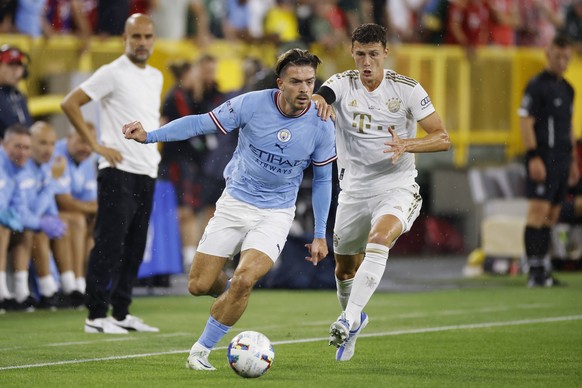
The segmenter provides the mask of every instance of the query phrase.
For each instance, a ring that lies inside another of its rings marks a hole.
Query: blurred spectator
[[[8,290],[7,277],[7,265],[10,241],[14,242],[12,235],[22,234],[23,229],[22,220],[20,215],[23,202],[22,194],[18,188],[18,183],[16,177],[30,153],[30,136],[26,127],[17,124],[7,129],[4,142],[0,148],[0,310],[7,310],[17,306],[12,293]]]
[[[337,0],[317,0],[314,5],[314,17],[311,21],[310,28],[314,39],[326,49],[334,49],[342,45],[348,41],[349,37],[347,32],[348,22],[346,15],[341,8],[339,8]]]
[[[182,253],[185,270],[189,267],[190,262],[194,255],[197,244],[198,228],[194,210],[201,208],[200,196],[201,192],[200,172],[202,160],[202,154],[205,149],[205,145],[199,141],[195,143],[188,140],[181,141],[164,143],[161,150],[161,161],[159,167],[159,179],[169,180],[175,188],[178,204],[178,215],[183,249]],[[197,76],[189,62],[172,63],[170,68],[174,76],[175,84],[166,96],[162,104],[161,121],[162,125],[178,118],[204,111],[203,105],[194,101],[194,77]]]
[[[15,16],[18,0],[0,0],[0,33],[11,33],[15,31],[14,22]]]
[[[44,122],[38,121],[30,128],[31,136],[31,156],[25,165],[20,177],[20,183],[19,187],[25,200],[26,208],[23,219],[24,225],[33,231],[31,256],[38,280],[40,299],[37,305],[38,308],[55,309],[59,304],[57,292],[59,288],[50,270],[50,240],[63,237],[66,232],[66,226],[59,217],[54,194],[56,180],[62,175],[64,168],[64,161],[51,162],[57,135],[53,127]],[[59,257],[55,257],[61,273],[61,280],[64,290],[70,290],[74,285],[74,279],[70,262],[58,262]]]
[[[158,38],[174,40],[184,39],[187,35],[187,27],[189,11],[193,14],[193,18],[196,25],[196,32],[195,36],[198,44],[203,47],[208,45],[212,39],[209,27],[209,16],[202,0],[175,0],[171,2],[167,1],[161,1],[151,4],[151,16],[155,24]]]
[[[276,0],[248,0],[249,14],[249,23],[248,27],[250,35],[253,40],[261,41],[265,36],[266,34],[264,30],[266,21],[265,20],[267,14],[270,9],[275,6]],[[296,0],[289,0],[288,2],[292,3],[293,13]],[[286,24],[286,20],[281,20],[281,24]]]
[[[74,33],[79,39],[81,51],[87,50],[90,42],[89,38],[92,34],[92,28],[88,16],[85,12],[84,4],[83,0],[47,0],[47,3],[45,12],[48,23],[47,31],[49,35],[54,33],[59,34],[70,34]]]
[[[33,311],[36,301],[32,296],[28,285],[30,257],[32,242],[32,231],[24,229],[26,227],[24,217],[25,211],[25,201],[21,187],[22,183],[21,177],[23,169],[30,156],[31,150],[31,138],[28,128],[20,124],[15,124],[7,129],[0,153],[0,161],[3,170],[15,185],[16,197],[11,200],[14,212],[20,219],[21,223],[14,223],[14,216],[11,224],[7,224],[11,230],[7,251],[12,257],[14,276],[13,294],[7,296],[5,302],[5,308],[23,311]]]
[[[517,4],[515,0],[490,0],[487,2],[490,12],[490,22],[489,26],[490,34],[490,43],[493,45],[510,47],[515,45],[515,30],[520,24]]]
[[[428,0],[422,12],[422,19],[421,23],[422,33],[421,33],[423,42],[438,45],[444,43],[448,24],[449,7],[453,0]]]
[[[26,77],[29,59],[27,54],[14,46],[5,45],[0,48],[0,142],[4,136],[4,132],[6,128],[14,124],[19,123],[29,127],[32,123],[32,119],[28,109],[26,97],[22,94],[18,88],[19,81]]]
[[[373,11],[373,1],[369,0],[339,0],[338,5],[345,13],[348,23],[347,29],[349,34],[359,25],[364,23],[373,22],[374,18]]]
[[[386,5],[386,0],[372,0],[373,19],[372,22],[378,24],[385,26],[389,24],[388,23],[386,16],[387,16]]]
[[[57,181],[55,195],[60,217],[66,221],[68,226],[68,239],[59,240],[55,241],[54,253],[58,257],[57,250],[63,255],[69,255],[75,280],[75,288],[69,294],[68,301],[74,308],[81,305],[83,301],[82,296],[85,292],[86,283],[85,276],[88,256],[93,244],[93,232],[97,207],[97,172],[96,167],[98,155],[92,152],[90,146],[75,130],[71,130],[67,137],[58,141],[55,147],[55,157],[63,157],[66,163],[64,173]],[[87,123],[91,135],[96,138],[96,129],[92,123]]]
[[[451,3],[448,16],[448,29],[445,36],[445,43],[450,44],[454,44],[462,46],[466,51],[468,60],[473,58],[476,47],[488,44],[489,34],[488,30],[489,22],[489,11],[484,0],[458,0]]]
[[[407,43],[418,42],[420,41],[420,24],[421,12],[427,0],[387,0],[387,9],[389,25],[389,29],[394,35],[394,39],[398,41]]]
[[[215,203],[219,198],[222,191],[222,170],[220,173],[220,178],[216,179],[215,170],[211,168],[206,171],[209,175],[205,175],[204,169],[205,165],[204,161],[208,158],[208,154],[216,150],[219,146],[217,135],[213,134],[200,136],[190,139],[191,144],[198,150],[203,150],[199,154],[200,159],[199,172],[199,178],[201,179],[200,206],[194,209],[197,225],[194,243],[197,246],[203,231],[215,210]],[[208,55],[204,55],[196,61],[196,65],[194,92],[194,100],[202,110],[195,113],[208,112],[215,108],[226,101],[226,97],[218,88],[216,71],[217,73],[218,62],[215,57]],[[194,256],[186,258],[191,261]]]
[[[99,0],[97,10],[97,26],[96,33],[102,36],[119,36],[123,34],[125,22],[129,14],[130,6],[130,0]]]
[[[248,0],[226,0],[226,16],[223,20],[222,27],[225,39],[235,41],[249,41],[251,37],[249,29],[250,11]]]
[[[560,29],[563,23],[563,15],[561,10],[561,6],[564,1],[558,0],[517,0],[520,24],[516,29],[516,44],[519,46],[524,46],[547,47],[551,41],[555,34],[557,29]]]
[[[264,23],[264,38],[278,45],[284,42],[292,42],[300,39],[299,30],[299,25],[295,11],[295,0],[277,0],[274,6],[266,12]]]
[[[129,12],[128,16],[131,14],[136,13],[149,14],[151,9],[155,7],[159,3],[165,0],[130,0],[130,5]],[[171,3],[175,3],[177,0],[167,1],[164,2]]]
[[[50,34],[50,29],[45,17],[45,13],[47,0],[18,0],[15,17],[15,23],[16,31],[23,34],[29,35],[33,37],[38,37],[42,35],[46,36]]]
[[[569,5],[566,9],[565,19],[563,27],[563,32],[572,40],[574,49],[580,54],[582,54],[582,0],[573,0],[571,5]]]

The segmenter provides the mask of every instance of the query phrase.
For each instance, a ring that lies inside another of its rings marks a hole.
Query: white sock
[[[6,280],[7,276],[6,272],[0,272],[0,300],[12,299],[12,296],[8,289]]]
[[[75,276],[73,272],[74,271],[67,271],[63,273],[62,273],[60,278],[61,286],[63,293],[68,295],[69,294],[76,290],[77,287],[76,282]]]
[[[339,280],[336,276],[336,283],[337,295],[340,306],[342,311],[346,309],[351,291],[353,282],[353,278],[345,280]]]
[[[80,293],[85,294],[86,288],[86,281],[84,277],[78,277],[76,280],[76,288]]]
[[[14,273],[14,292],[15,300],[20,303],[27,299],[30,295],[28,284],[28,271],[18,271]]]
[[[336,276],[337,297],[343,312],[345,310],[348,304],[349,298],[351,293],[353,281],[355,279],[339,280]],[[358,316],[353,322],[349,321],[353,327],[359,326],[360,322],[360,317]]]
[[[52,275],[48,275],[38,279],[39,292],[42,296],[49,297],[53,296],[58,290],[58,288],[55,280]]]
[[[356,274],[353,280],[352,289],[350,297],[347,306],[345,310],[347,319],[352,329],[360,320],[360,315],[364,307],[368,302],[377,288],[384,273],[389,252],[389,248],[381,244],[368,243],[366,247],[365,257]]]

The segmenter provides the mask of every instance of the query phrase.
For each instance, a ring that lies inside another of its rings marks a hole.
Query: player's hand
[[[528,163],[528,167],[529,171],[530,179],[535,182],[544,182],[546,179],[546,168],[543,161],[541,157],[537,156],[531,158]]]
[[[304,257],[306,260],[311,262],[315,266],[328,255],[328,249],[327,242],[325,238],[314,238],[311,244],[304,244],[311,256]]]
[[[317,114],[322,120],[327,121],[331,117],[334,122],[335,120],[335,113],[332,106],[327,103],[324,98],[316,94],[312,95],[312,100],[315,104],[317,110]]]
[[[66,164],[66,159],[62,156],[57,156],[53,161],[51,168],[51,174],[54,179],[59,179],[63,174],[65,170]]]
[[[384,143],[386,145],[390,147],[382,152],[387,153],[393,152],[393,154],[391,158],[394,165],[406,150],[405,142],[397,135],[396,131],[392,125],[388,130],[392,136],[392,140]]]
[[[126,124],[123,126],[122,131],[126,139],[132,139],[143,144],[147,138],[147,134],[141,123],[139,121],[135,121]]]

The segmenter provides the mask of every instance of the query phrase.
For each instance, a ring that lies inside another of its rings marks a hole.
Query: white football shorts
[[[232,259],[237,253],[249,249],[256,249],[266,254],[275,262],[283,250],[295,213],[295,207],[283,209],[261,209],[233,198],[225,190],[216,204],[216,211],[206,227],[198,247],[198,251],[210,255]]]
[[[416,183],[410,186],[392,189],[374,197],[353,197],[344,192],[339,192],[338,205],[334,229],[334,253],[345,255],[352,255],[364,252],[372,225],[383,215],[392,215],[398,218],[402,225],[402,234],[409,231],[420,212],[422,201],[419,191],[419,187]]]

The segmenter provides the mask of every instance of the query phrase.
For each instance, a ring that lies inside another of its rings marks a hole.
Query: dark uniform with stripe
[[[526,161],[527,180],[526,187],[526,194],[529,199],[538,199],[547,200],[554,204],[560,204],[564,199],[567,192],[569,171],[572,159],[572,135],[571,130],[574,90],[572,86],[564,79],[556,76],[547,71],[543,71],[532,79],[527,86],[521,104],[519,113],[521,117],[531,117],[535,119],[534,128],[537,146],[536,151],[543,160],[547,173],[545,182],[535,182],[530,179]]]

